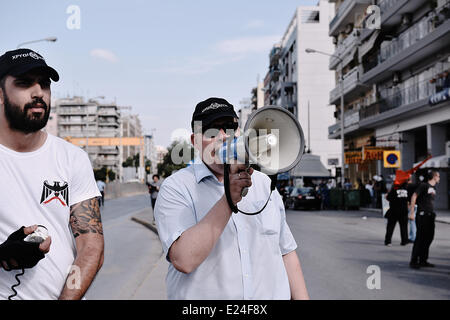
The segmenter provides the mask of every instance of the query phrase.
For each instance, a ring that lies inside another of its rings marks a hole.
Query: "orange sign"
[[[363,162],[362,156],[362,152],[358,151],[349,151],[344,153],[344,159],[346,164],[359,164]]]
[[[126,146],[139,146],[144,144],[143,137],[105,137],[101,138],[97,137],[92,137],[78,138],[66,137],[65,140],[75,145],[80,146],[121,146],[119,145]]]
[[[364,146],[363,149],[363,161],[382,160],[383,160],[383,155],[384,151],[388,150],[392,150],[395,148],[391,147],[370,147]]]

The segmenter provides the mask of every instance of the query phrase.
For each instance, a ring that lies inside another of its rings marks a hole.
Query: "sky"
[[[90,98],[104,96],[104,102],[115,102],[120,106],[132,106],[131,111],[124,109],[123,111],[139,115],[145,134],[153,134],[157,145],[168,146],[173,138],[189,133],[192,114],[197,103],[212,96],[225,98],[239,110],[242,100],[251,96],[251,89],[256,86],[258,77],[262,81],[268,69],[270,48],[281,39],[298,6],[317,4],[318,0],[239,0],[218,1],[214,0],[165,0],[129,0],[125,1],[85,0],[40,0],[0,1],[0,54],[16,48],[20,43],[57,36],[57,42],[38,42],[22,46],[39,52],[60,75],[60,81],[52,85],[52,98],[62,98],[75,95]]]

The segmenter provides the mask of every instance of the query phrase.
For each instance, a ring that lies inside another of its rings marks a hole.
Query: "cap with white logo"
[[[191,127],[194,132],[194,121],[202,121],[202,126],[206,126],[211,123],[215,120],[222,117],[230,117],[238,119],[236,112],[234,110],[234,106],[226,100],[222,98],[211,97],[197,104],[194,112],[192,118]]]
[[[56,70],[47,65],[43,57],[39,54],[29,49],[19,49],[15,50],[9,51],[0,56],[0,79],[7,75],[18,76],[26,73],[31,70],[36,69],[41,69],[48,74],[51,79],[56,82],[59,80],[59,76]]]

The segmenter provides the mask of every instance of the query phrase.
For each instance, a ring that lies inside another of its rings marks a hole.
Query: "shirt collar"
[[[215,177],[213,173],[210,170],[199,157],[194,160],[194,163],[192,164],[196,180],[197,183],[199,183],[205,178],[211,176]]]

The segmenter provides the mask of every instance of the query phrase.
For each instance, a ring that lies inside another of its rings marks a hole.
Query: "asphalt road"
[[[300,258],[307,286],[311,299],[321,299],[325,300],[344,299],[358,300],[385,299],[407,300],[416,299],[424,300],[431,299],[450,299],[450,224],[436,223],[436,229],[435,238],[430,249],[429,262],[436,264],[436,268],[424,268],[417,270],[411,269],[408,265],[413,245],[400,246],[399,228],[397,224],[392,241],[392,247],[384,247],[384,238],[386,227],[385,219],[381,218],[379,213],[359,211],[297,211],[287,210],[287,221],[298,244],[297,252]]]
[[[435,240],[431,246],[429,261],[436,264],[435,268],[412,269],[408,266],[412,245],[400,246],[399,226],[396,226],[391,247],[384,246],[384,238],[386,223],[379,213],[360,211],[298,211],[288,210],[286,215],[291,230],[298,244],[297,252],[300,258],[307,286],[311,299],[336,300],[356,300],[361,299],[375,300],[450,299],[450,224],[436,223]],[[86,299],[139,299],[139,292],[153,288],[153,284],[148,282],[148,276],[161,256],[161,246],[157,235],[130,218],[149,206],[148,194],[120,199],[108,200],[102,210],[105,240],[105,261],[103,266],[86,295]],[[161,294],[160,299],[165,299],[165,294]],[[165,277],[165,273],[161,272],[161,278]]]
[[[149,206],[150,206],[149,195],[136,196],[109,200],[105,200],[105,206],[101,210],[105,241],[105,257],[103,266],[86,294],[86,299],[91,300],[103,299],[108,300],[122,299],[125,300],[132,299],[160,257],[162,252],[158,236],[145,227],[131,220],[131,217]]]

